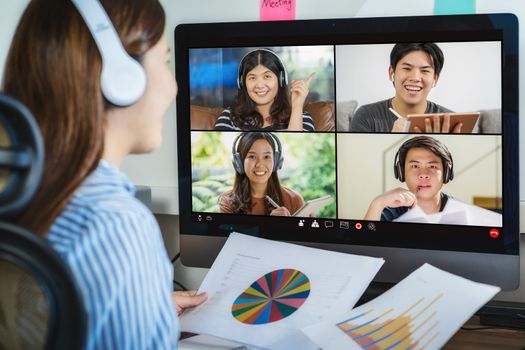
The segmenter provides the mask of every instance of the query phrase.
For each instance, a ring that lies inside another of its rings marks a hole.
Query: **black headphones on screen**
[[[102,92],[105,98],[111,103],[117,106],[124,107],[134,104],[144,93],[146,86],[146,74],[141,64],[127,53],[120,40],[117,32],[99,0],[71,0],[76,7],[87,26],[96,43],[102,59],[101,86]]]
[[[263,48],[258,48],[260,49],[253,50],[245,54],[240,61],[238,68],[237,81],[237,85],[239,89],[243,88],[245,84],[244,67],[247,56],[255,52],[259,51],[263,51],[268,53],[272,55],[275,59],[276,64],[279,71],[278,78],[279,86],[282,87],[286,86],[288,83],[288,75],[284,65],[281,59],[276,53],[269,49]]]
[[[425,136],[413,138],[403,143],[399,149],[395,156],[394,163],[394,174],[395,178],[402,182],[406,181],[405,180],[404,167],[406,158],[408,151],[412,148],[429,148],[424,145],[419,143],[422,137],[429,139]],[[441,158],[443,165],[444,170],[443,179],[443,183],[445,184],[454,179],[453,163],[452,156],[448,150],[444,145],[437,145],[441,150],[445,156],[437,155]],[[431,152],[436,153],[429,149]]]
[[[281,169],[283,165],[284,159],[282,156],[282,147],[280,141],[276,136],[269,132],[243,132],[238,135],[234,141],[232,145],[232,156],[233,154],[232,163],[235,171],[241,175],[245,173],[244,167],[243,160],[240,154],[237,149],[239,140],[243,137],[248,134],[260,133],[261,134],[269,135],[273,141],[274,157],[273,167],[272,171],[274,172]],[[268,139],[262,137],[258,139],[262,139],[266,140]]]

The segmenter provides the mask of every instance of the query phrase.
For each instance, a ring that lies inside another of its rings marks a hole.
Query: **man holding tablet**
[[[427,113],[451,113],[449,109],[427,100],[428,95],[437,82],[444,63],[444,55],[440,48],[434,43],[398,43],[393,48],[390,54],[390,66],[388,70],[389,77],[395,89],[395,96],[389,99],[361,106],[356,112],[351,122],[349,132],[407,132],[407,115]],[[447,132],[460,133],[462,125],[460,122],[450,126],[450,116],[446,115],[441,119],[437,116],[425,120],[424,130],[418,127],[414,130],[418,132]]]

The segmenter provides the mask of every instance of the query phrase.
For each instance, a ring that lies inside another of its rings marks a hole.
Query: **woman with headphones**
[[[281,185],[277,172],[282,167],[283,161],[281,143],[276,136],[268,132],[246,132],[239,135],[235,140],[232,147],[233,158],[232,162],[235,170],[235,176],[233,189],[221,195],[219,199],[220,213],[259,215],[290,216],[303,206],[304,200],[300,194],[289,188]]]
[[[309,87],[315,75],[313,72],[307,80],[293,80],[288,91],[288,76],[283,63],[275,53],[267,49],[260,49],[249,52],[240,60],[237,79],[238,90],[237,97],[233,106],[223,111],[215,123],[215,130],[262,130],[314,131],[313,119],[307,112],[303,112],[303,107],[309,91]]]
[[[176,349],[179,332],[177,316],[184,308],[203,303],[207,296],[173,292],[172,276],[173,270],[164,245],[159,227],[151,212],[134,197],[135,187],[118,168],[126,154],[150,152],[160,146],[163,116],[176,95],[177,87],[168,65],[169,51],[164,32],[165,14],[158,0],[93,0],[32,0],[23,14],[14,37],[5,66],[3,90],[26,105],[34,115],[41,130],[46,152],[42,181],[29,208],[17,219],[18,223],[45,238],[59,253],[72,272],[82,295],[88,319],[85,349],[134,349]]]

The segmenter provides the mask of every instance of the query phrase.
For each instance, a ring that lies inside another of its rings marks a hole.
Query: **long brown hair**
[[[232,191],[228,194],[233,212],[240,214],[246,214],[250,212],[254,205],[252,201],[251,186],[248,178],[246,174],[241,174],[236,171],[233,187]],[[267,141],[270,145],[274,153],[274,164],[276,160],[275,153],[282,150],[277,150],[274,138],[278,137],[267,132],[246,132],[239,139],[236,150],[239,154],[243,164],[246,157],[253,144],[258,140],[262,139]],[[273,171],[268,181],[267,185],[266,194],[270,196],[278,205],[283,205],[282,196],[282,189],[277,171]],[[265,214],[269,215],[274,208],[268,203],[266,203]]]
[[[36,118],[43,136],[45,149],[45,165],[41,184],[29,207],[17,220],[19,224],[44,237],[55,220],[66,206],[74,192],[83,181],[97,166],[102,156],[104,145],[105,115],[113,107],[103,98],[100,87],[101,56],[85,23],[70,0],[32,0],[23,14],[16,31],[5,65],[3,88],[5,93],[16,98],[26,105]],[[165,14],[158,0],[100,0],[113,23],[127,52],[139,61],[147,51],[159,41],[164,31]]]

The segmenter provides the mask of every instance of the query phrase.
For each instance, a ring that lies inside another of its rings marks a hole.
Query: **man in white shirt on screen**
[[[406,182],[407,189],[399,187],[382,194],[373,199],[365,216],[365,220],[454,224],[461,225],[494,226],[498,227],[502,226],[502,215],[492,211],[458,201],[443,192],[442,187],[454,178],[452,155],[445,145],[438,140],[428,136],[418,136],[410,139],[403,143],[396,154],[394,164],[394,176],[402,182]]]

